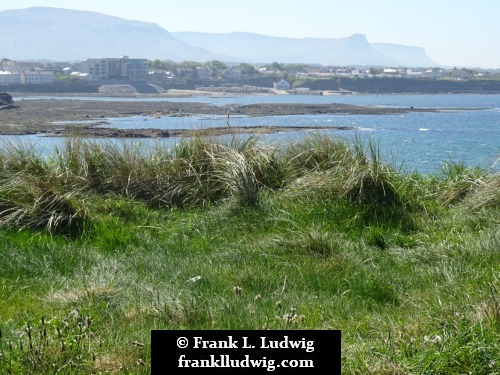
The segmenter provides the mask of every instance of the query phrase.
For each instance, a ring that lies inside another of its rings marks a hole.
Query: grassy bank
[[[454,163],[445,164],[440,175],[401,174],[381,162],[374,145],[313,137],[286,146],[261,145],[254,138],[223,141],[197,139],[181,143],[172,149],[120,143],[96,143],[71,139],[52,155],[43,157],[27,145],[3,144],[0,156],[0,373],[101,373],[146,374],[150,372],[150,329],[343,329],[343,373],[428,374],[468,373],[483,374],[500,373],[500,175]]]

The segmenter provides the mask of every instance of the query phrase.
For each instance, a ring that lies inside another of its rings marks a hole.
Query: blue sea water
[[[353,115],[335,114],[280,116],[250,116],[230,117],[230,126],[258,126],[262,125],[291,126],[346,126],[355,127],[356,131],[321,131],[321,133],[351,138],[357,133],[363,140],[371,140],[379,146],[381,156],[396,167],[427,173],[437,172],[446,161],[463,162],[468,165],[474,165],[500,171],[500,95],[357,95],[341,96],[263,95],[177,98],[100,98],[97,100],[129,100],[152,101],[201,102],[220,105],[271,103],[277,104],[290,103],[300,103],[319,104],[338,103],[384,107],[423,108],[438,108],[441,112],[412,112],[394,115]],[[227,126],[227,116],[201,116],[195,114],[187,117],[166,117],[158,118],[138,116],[106,119],[110,124],[105,126],[125,129],[136,128],[149,128],[170,129],[179,128],[192,129]],[[309,130],[260,136],[267,142],[283,142],[299,139],[311,133]],[[39,146],[51,149],[57,140],[37,137],[36,142]],[[169,144],[174,144],[178,139],[161,140]],[[87,99],[96,100],[96,98],[70,97],[64,99]],[[37,97],[41,99],[51,97]]]

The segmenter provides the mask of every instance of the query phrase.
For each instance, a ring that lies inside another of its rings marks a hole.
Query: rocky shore
[[[113,101],[103,101],[96,98],[96,100],[41,99],[37,100],[20,100],[16,102],[16,108],[0,113],[0,135],[44,134],[61,136],[78,134],[82,136],[99,137],[160,137],[187,136],[201,132],[213,135],[255,132],[297,131],[297,127],[234,127],[214,128],[199,130],[176,129],[167,131],[159,129],[140,129],[128,130],[95,128],[99,121],[111,117],[142,116],[159,118],[165,116],[181,117],[193,115],[264,116],[317,114],[361,114],[380,115],[402,113],[413,111],[435,111],[431,109],[399,108],[390,108],[370,107],[340,104],[313,105],[307,104],[262,104],[219,106],[202,103],[181,102]],[[325,128],[330,130],[350,128],[332,126]],[[75,121],[86,121],[86,123],[72,123]],[[316,125],[309,129],[319,129]]]

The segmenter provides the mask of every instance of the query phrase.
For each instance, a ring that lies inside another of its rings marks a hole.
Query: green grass
[[[133,144],[83,142],[77,139],[68,140],[55,154],[43,157],[26,145],[8,144],[0,151],[0,374],[150,373],[150,329],[342,329],[342,372],[348,374],[500,374],[500,179],[498,174],[452,163],[444,164],[443,173],[431,176],[398,172],[381,162],[374,144],[315,137],[280,147],[259,144],[254,138],[223,141],[196,139],[170,149]]]

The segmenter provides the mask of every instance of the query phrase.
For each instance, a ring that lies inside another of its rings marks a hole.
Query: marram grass
[[[345,374],[491,374],[500,373],[500,257],[499,174],[453,163],[443,164],[443,172],[432,176],[398,172],[382,162],[374,144],[323,137],[314,137],[286,145],[263,144],[254,138],[183,141],[171,148],[134,143],[98,142],[69,139],[50,155],[38,153],[33,146],[8,143],[0,153],[0,374],[94,374],[99,373],[150,374],[150,329],[342,329],[342,367]]]

